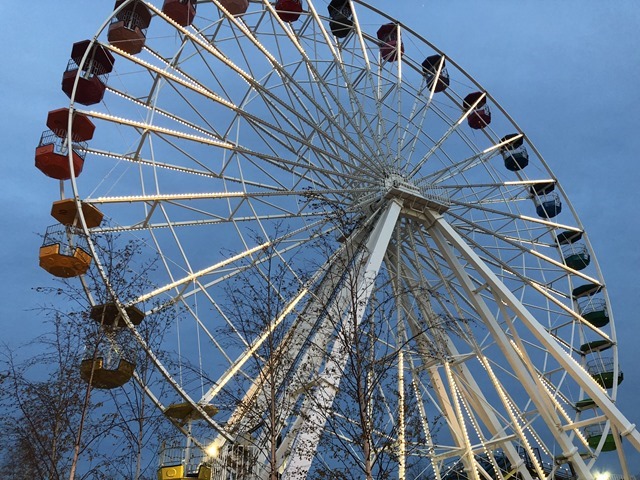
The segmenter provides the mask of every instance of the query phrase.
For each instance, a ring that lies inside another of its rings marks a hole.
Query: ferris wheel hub
[[[398,199],[402,201],[404,214],[423,212],[427,210],[443,213],[448,209],[451,203],[449,197],[444,189],[428,185],[420,185],[406,179],[400,175],[395,173],[387,176],[384,180],[385,199]]]

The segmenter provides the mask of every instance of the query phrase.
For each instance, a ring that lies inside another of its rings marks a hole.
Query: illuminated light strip
[[[256,90],[266,93],[273,98],[274,96],[269,90],[216,49],[211,49],[211,43],[193,35],[189,30],[181,29],[192,41],[196,42],[222,62],[241,75],[250,86]],[[243,22],[239,22],[233,15],[228,15],[229,21],[237,26],[265,56],[274,67],[281,79],[295,82],[294,78],[285,70],[283,66],[258,40],[253,32]],[[332,140],[326,133],[311,122],[304,119],[296,110],[291,108],[284,102],[279,102],[302,121],[327,140]],[[244,117],[254,119],[259,123],[288,136],[288,132],[238,108],[235,111]],[[321,107],[310,94],[302,89],[301,91],[318,110],[323,111]],[[346,167],[356,168],[354,164],[350,164],[342,160],[340,156],[328,155],[332,160],[340,162]],[[347,135],[340,124],[334,121],[333,124],[343,135]],[[275,11],[269,2],[265,1],[266,8],[271,10],[275,16]],[[212,0],[216,5],[225,11],[217,0]],[[349,149],[340,144],[341,149],[347,153]],[[288,34],[292,42],[298,44],[296,39]],[[353,144],[363,156],[366,153]],[[316,150],[312,145],[308,143],[307,147]],[[306,58],[303,48],[300,52]],[[154,6],[152,10],[159,11]],[[307,66],[311,65],[307,61]],[[357,168],[363,171],[365,169]]]
[[[574,431],[585,447],[588,447],[588,442],[580,430],[577,430],[578,427],[572,427],[573,423],[573,419],[568,415],[556,397],[549,388],[550,381],[545,377],[536,369],[539,378],[548,396],[555,405],[567,422],[567,425],[561,427],[565,432],[575,428]],[[513,348],[524,362],[524,357],[521,351],[511,338],[510,342]],[[588,373],[581,365],[578,366]],[[603,388],[602,388],[605,392],[607,391]]]
[[[309,56],[306,51],[300,43],[298,39],[278,16],[276,11],[269,1],[264,1],[265,6],[274,16],[280,24],[288,38],[293,43],[304,60],[305,65],[315,82],[324,86],[324,90],[319,89],[320,96],[325,100],[325,104],[331,114],[335,114],[327,101],[327,95],[334,101],[338,110],[348,120],[350,116],[332,90],[326,81],[324,76],[318,69],[315,62]],[[316,95],[302,91],[317,111],[325,112],[325,108],[316,99]],[[345,138],[349,137],[348,133],[339,122],[331,121],[329,123]],[[360,139],[358,143],[364,143],[367,149],[371,149],[364,135],[360,135]],[[381,148],[380,142],[372,135],[377,150]],[[344,66],[340,67],[336,66],[336,72],[339,68],[345,78]],[[363,146],[357,146],[359,153],[364,154]],[[310,5],[315,19],[317,20],[317,14]],[[349,91],[350,103],[354,101],[351,97],[351,90],[348,86]],[[359,111],[362,111],[360,104],[356,99]],[[372,134],[371,126],[367,124]],[[353,119],[349,123],[353,125]],[[291,79],[290,75],[286,76]],[[333,46],[331,48],[333,52]]]
[[[536,290],[548,299],[553,303],[571,315],[575,320],[580,322],[584,326],[590,329],[604,339],[612,343],[614,343],[610,337],[603,331],[597,327],[594,326],[589,322],[585,320],[576,312],[561,302],[551,295],[547,293],[547,290],[538,284],[533,283],[529,285]],[[599,281],[594,283],[599,284]],[[573,348],[573,345],[568,347]]]
[[[167,223],[138,223],[130,225],[123,225],[108,227],[92,228],[91,232],[96,234],[112,232],[133,231],[149,230],[158,229],[182,227],[189,227],[211,225],[217,225],[223,223],[235,222],[239,223],[244,222],[252,222],[265,219],[271,220],[280,219],[287,219],[293,216],[297,218],[318,217],[318,213],[312,212],[310,213],[295,213],[297,214],[285,213],[263,216],[257,219],[253,216],[235,217],[233,219],[226,217],[217,217],[212,219],[204,220],[178,221]],[[90,199],[86,203],[92,203]]]
[[[456,384],[456,391],[460,397],[462,405],[480,443],[480,448],[487,455],[491,462],[494,466],[495,458],[489,452],[485,436],[481,430],[479,425],[475,417],[469,408],[468,403],[466,396],[469,393],[464,388],[465,395],[462,394],[458,386]],[[474,465],[475,463],[475,455],[474,457]],[[474,453],[477,449],[474,449]],[[478,468],[477,466],[474,468]]]
[[[465,207],[471,210],[478,210],[495,214],[501,217],[507,217],[516,220],[518,219],[529,222],[560,229],[567,229],[571,230],[576,228],[574,227],[562,224],[520,214],[516,214],[509,212],[487,208],[482,204],[474,203],[470,203],[451,198],[452,205]],[[456,219],[462,220],[465,224],[470,223],[468,219],[456,216]]]
[[[134,304],[145,301],[167,291],[211,273],[236,261],[271,246],[273,242],[266,242],[264,243],[252,248],[209,267],[198,271],[146,294],[142,295],[129,304]]]
[[[146,131],[152,131],[158,133],[164,133],[179,138],[196,141],[205,144],[221,147],[249,156],[253,156],[259,159],[271,162],[275,164],[283,164],[288,166],[311,170],[316,173],[322,173],[330,176],[334,176],[358,181],[362,181],[362,177],[354,175],[318,167],[312,164],[307,164],[257,152],[241,146],[228,142],[200,137],[196,135],[185,134],[175,130],[160,127],[142,122],[139,122],[94,111],[85,111],[84,113],[88,116],[142,129]],[[182,171],[174,167],[163,164],[158,164],[146,161],[149,165]],[[120,158],[109,153],[104,153],[95,152],[95,154],[105,156],[110,156],[114,158]],[[122,159],[137,162],[134,158],[123,156]],[[219,175],[212,174],[210,175],[219,178],[224,178]],[[94,151],[87,149],[86,151],[94,153]],[[238,181],[233,179],[228,180]]]
[[[212,47],[211,42],[201,39],[202,35],[197,36],[184,28],[176,26],[189,38],[237,73],[255,90],[265,92],[269,94],[269,89],[264,88],[255,78],[235,64],[226,56],[217,49]],[[235,24],[254,44],[263,53],[278,72],[280,77],[292,80],[284,68],[270,52],[261,44],[250,30],[246,26],[243,22],[239,22],[234,16],[227,13],[229,21]],[[239,107],[234,106],[232,110],[246,118],[250,118],[262,125],[279,132],[286,136],[291,136],[286,131],[259,118],[243,110]],[[314,126],[312,122],[306,121],[305,123],[313,128],[317,132],[324,135],[328,140],[326,133]],[[334,160],[338,161],[346,166],[355,166],[342,161],[340,156],[329,156]],[[166,18],[166,15],[153,6],[151,6],[156,13]],[[213,0],[216,5],[222,10],[226,12],[226,10],[218,1]],[[315,152],[317,149],[310,144],[304,144],[309,148]],[[315,100],[307,95],[307,96],[315,105]],[[294,137],[295,141],[300,141],[300,138]],[[295,109],[288,108],[294,113],[296,113]],[[267,4],[268,8],[272,8],[270,4]],[[320,109],[320,105],[316,105],[316,108]],[[286,102],[281,104],[286,106]],[[164,60],[160,57],[157,58]]]
[[[568,271],[573,275],[578,276],[590,283],[597,284],[600,282],[596,279],[591,277],[571,268],[564,264],[535,250],[529,249],[523,249],[523,251],[539,258],[555,266]]]
[[[203,193],[181,194],[153,195],[123,196],[91,198],[91,203],[99,204],[112,203],[150,202],[154,202],[192,199],[190,200],[207,199],[232,198],[237,197],[248,197],[252,195],[250,194],[242,192],[224,192],[222,193]]]
[[[168,73],[166,69],[161,69],[150,64],[113,46],[106,46],[131,61],[151,70],[184,86],[198,92],[238,113],[244,118],[249,118],[262,125],[288,136],[287,132],[243,110],[234,104],[211,92],[203,86],[199,85],[195,80],[186,81],[175,75]],[[250,85],[255,89],[268,92],[262,85],[232,62],[218,50],[212,47],[210,43],[201,39],[185,28],[179,27],[180,31],[241,76]],[[281,73],[286,73],[282,66],[257,40],[244,24],[236,20],[234,16],[230,16],[230,20],[247,35],[269,60],[277,71]],[[255,155],[260,158],[277,162],[283,162],[291,165],[300,166],[295,162],[286,162],[279,158],[260,155],[248,149],[237,146],[235,150],[246,154]],[[307,168],[330,175],[334,175],[355,180],[360,180],[355,176],[303,165],[302,168]],[[344,161],[338,156],[333,155],[329,157],[347,166],[353,166]],[[165,14],[152,5],[147,5],[158,15],[167,18]],[[316,148],[309,144],[305,144],[317,154]],[[156,55],[148,49],[146,50],[155,55],[158,59],[166,62],[163,58]],[[314,128],[318,133],[326,135],[321,129]],[[197,136],[185,136],[192,139],[199,140]],[[233,148],[234,144],[227,144],[226,148]],[[300,137],[294,137],[295,141],[300,141]],[[306,122],[309,126],[313,127],[312,122]],[[220,6],[218,2],[214,0],[215,5]],[[145,128],[145,124],[141,124],[141,128]],[[296,109],[290,109],[294,114]],[[358,169],[365,173],[364,169]],[[120,123],[128,123],[124,121]],[[226,146],[222,144],[218,146]]]
[[[180,200],[215,199],[226,198],[234,198],[241,197],[246,198],[288,196],[311,196],[312,200],[314,195],[323,195],[337,193],[344,193],[343,189],[333,189],[329,190],[313,190],[295,191],[267,192],[220,192],[198,193],[146,195],[128,196],[100,197],[90,199],[90,202],[99,204],[112,203],[149,202]],[[350,193],[370,192],[370,189],[349,189]]]
[[[553,296],[547,292],[550,290],[545,286],[535,282],[528,278],[524,277],[520,274],[505,267],[506,271],[521,279],[548,299],[565,311],[572,317],[604,338],[610,341],[612,340],[603,332],[589,323],[583,320],[582,317],[570,308],[562,303]],[[599,285],[598,281],[577,271],[569,270],[576,275],[583,278],[591,282]],[[530,249],[524,250],[515,242],[509,241],[505,239],[505,242],[523,251],[534,252]],[[454,218],[468,223],[468,220],[464,219],[458,215],[452,214]],[[504,266],[501,259],[491,256],[499,265]],[[484,228],[478,227],[481,232],[489,233],[488,229]],[[566,269],[565,265],[554,262]],[[520,217],[523,218],[528,218],[535,221],[536,220],[529,217]],[[493,211],[488,209],[483,209],[487,211]],[[481,247],[473,242],[474,245]],[[538,255],[546,258],[541,254]]]
[[[257,350],[284,319],[297,305],[300,301],[308,292],[308,288],[303,288],[300,292],[284,310],[276,320],[270,324],[268,328],[233,365],[207,394],[201,399],[199,403],[209,403],[224,387],[248,360],[254,355]]]
[[[106,114],[94,111],[90,111],[86,114],[92,117],[124,125],[142,129],[146,131],[152,131],[156,133],[162,133],[184,139],[196,141],[200,143],[231,149],[235,148],[234,144],[227,142],[185,133],[175,130],[161,127],[147,123],[135,121],[121,117]]]
[[[555,181],[550,179],[546,179],[544,180],[534,180],[512,181],[504,181],[492,183],[469,183],[457,185],[443,185],[439,183],[438,186],[441,188],[457,189],[460,190],[467,188],[495,187],[508,186],[524,186],[541,184],[553,182]]]
[[[141,164],[151,167],[177,171],[183,173],[211,178],[223,179],[230,182],[239,183],[276,191],[283,191],[282,188],[274,185],[268,185],[254,181],[250,181],[208,171],[199,171],[191,169],[158,162],[105,151],[96,150],[88,148],[82,150],[93,155]],[[249,155],[275,163],[280,163],[295,167],[313,170],[322,173],[332,174],[341,177],[362,180],[357,177],[349,176],[336,172],[332,172],[326,169],[316,168],[310,165],[270,156],[240,148],[235,148],[234,151]],[[372,189],[361,189],[364,191],[369,191]],[[90,115],[89,111],[83,113]],[[328,192],[340,191],[338,190],[332,190]]]
[[[192,79],[193,83],[185,82],[178,77],[169,73],[165,70],[154,67],[147,62],[143,62],[136,57],[121,51],[116,47],[112,47],[124,56],[158,73],[200,93],[238,113],[242,112],[242,116],[258,120],[255,116],[249,115],[234,104],[214,94],[210,93],[208,89],[199,85]],[[215,143],[209,141],[205,141],[200,137],[188,134],[182,134],[174,130],[164,129],[157,127],[152,127],[142,123],[138,123],[138,127],[148,130],[162,131],[181,138],[191,139],[204,143],[221,146],[232,149],[235,145],[227,142]],[[220,60],[224,62],[231,68],[242,73],[244,77],[248,75],[242,71],[238,67],[228,61],[228,59],[218,52],[199,42],[202,46],[213,54]],[[247,149],[237,148],[238,151],[255,155],[262,158],[269,159],[269,157],[256,154]],[[262,121],[260,123],[282,133],[286,132],[266,122]],[[125,119],[121,119],[117,122],[130,125],[138,122],[132,122]],[[97,112],[87,112],[98,118],[106,118],[101,116]],[[255,87],[258,83],[250,77],[246,77],[253,81],[249,83]],[[190,126],[179,119],[174,119],[180,123]],[[271,160],[279,161],[281,159],[273,157]],[[185,33],[195,40],[186,30]],[[161,57],[155,55],[158,59],[165,60]],[[294,161],[288,163],[297,165]],[[304,168],[310,168],[306,164]],[[334,158],[339,160],[339,156]]]
[[[531,222],[538,223],[542,225],[549,226],[554,228],[570,230],[575,230],[575,227],[546,220],[540,219],[542,218],[531,217],[523,215],[518,215],[517,218]]]
[[[543,386],[552,402],[556,405],[556,407],[560,412],[567,422],[573,421],[564,409],[560,403],[557,398],[549,388],[549,384],[553,385],[548,378],[545,377],[537,368],[536,372]],[[521,350],[516,344],[512,338],[509,342],[518,355],[522,359],[523,363],[525,360]],[[580,365],[579,366],[585,373],[589,373]],[[604,388],[602,389],[606,392]]]
[[[168,78],[184,86],[200,93],[210,99],[228,107],[234,111],[238,109],[236,105],[213,93],[193,80],[188,81],[181,78],[176,75],[170,73],[166,70],[157,67],[152,64],[111,45],[105,45],[105,47],[113,51],[144,68],[154,72],[163,77]]]
[[[502,400],[503,404],[507,410],[511,419],[512,425],[517,432],[517,436],[524,445],[529,458],[533,461],[535,468],[539,478],[544,478],[543,469],[539,464],[528,439],[519,422],[519,415],[516,415],[514,406],[511,400],[502,387],[495,374],[491,366],[487,357],[483,355],[479,357],[481,363],[489,375],[492,382]]]
[[[524,138],[524,134],[521,133],[513,137],[503,141],[484,150],[482,153],[488,153],[505,145],[516,141],[522,138]]]
[[[478,153],[461,161],[452,164],[446,167],[421,178],[428,180],[432,183],[438,183],[462,174],[468,170],[489,160],[495,155],[495,152],[490,151],[486,153],[482,152]]]
[[[479,480],[478,472],[473,455],[473,450],[470,443],[464,417],[463,416],[460,405],[460,397],[461,395],[458,389],[451,370],[450,364],[446,361],[444,364],[446,374],[451,390],[452,395],[454,402],[454,406],[463,438],[465,443],[463,456],[467,457],[468,460],[472,469],[472,473],[474,480]]]
[[[484,91],[474,104],[465,112],[464,112],[457,122],[451,124],[451,126],[433,146],[417,163],[416,165],[407,176],[409,178],[414,177],[426,162],[442,145],[456,130],[475,109],[478,104],[487,97]]]
[[[557,181],[553,179],[538,179],[536,180],[527,180],[511,181],[507,181],[502,184],[506,185],[532,185],[550,183],[554,183]]]
[[[155,113],[167,118],[206,135],[217,136],[212,132],[208,131],[199,126],[186,121],[175,115],[146,103],[138,99],[124,93],[112,87],[107,86],[107,89],[110,93],[125,99]]]
[[[183,173],[211,178],[222,178],[219,174],[212,172],[194,170],[184,167],[180,167],[164,163],[154,162],[130,156],[88,148],[83,150],[92,155],[103,157],[145,165],[156,168],[166,169],[176,171]],[[227,180],[241,183],[241,180],[228,177],[223,177]],[[265,187],[263,188],[273,188],[275,187]]]
[[[225,101],[222,103],[228,107],[237,114],[239,114],[244,118],[249,118],[253,120],[257,123],[263,126],[278,132],[297,141],[300,141],[317,154],[317,148],[313,148],[312,144],[307,144],[299,137],[295,137],[279,127],[250,114],[229,102]],[[162,115],[186,126],[197,130],[208,135],[215,135],[194,125],[185,122],[177,117],[167,114],[160,110],[154,110]],[[281,160],[285,163],[303,168],[309,168],[315,171],[319,171],[328,174],[332,174],[328,170],[318,168],[305,164],[300,164],[296,162]],[[250,154],[268,160],[274,160],[279,161],[281,159],[256,153],[244,148],[238,147],[236,151]],[[122,98],[126,98],[138,103],[138,101],[122,94],[116,91]],[[255,82],[248,82],[255,88],[260,87],[259,83]],[[334,156],[331,159],[340,161],[340,157]],[[200,137],[194,136],[188,138],[197,140]],[[226,63],[225,58],[217,57]],[[165,59],[156,55],[160,61]],[[235,67],[231,64],[228,64],[232,69]],[[94,112],[86,112],[91,116]],[[147,108],[151,108],[147,105],[141,104]],[[202,93],[202,89],[195,89]],[[213,99],[218,101],[219,96]],[[346,177],[354,179],[357,177]],[[233,147],[235,144],[229,144]],[[163,72],[166,70],[159,70]]]

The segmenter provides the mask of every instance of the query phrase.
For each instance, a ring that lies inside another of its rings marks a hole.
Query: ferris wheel
[[[90,268],[101,274],[107,295],[102,301],[87,289],[92,306],[90,316],[108,332],[109,341],[81,366],[83,377],[97,388],[117,388],[137,379],[134,360],[123,346],[128,336],[151,358],[170,391],[140,383],[178,429],[161,458],[161,478],[332,478],[326,472],[343,472],[343,478],[479,479],[484,478],[590,478],[600,455],[616,455],[626,473],[623,440],[640,450],[640,435],[614,405],[623,374],[618,362],[616,336],[605,284],[587,236],[562,187],[528,137],[491,95],[444,53],[409,27],[361,0],[164,0],[118,0],[93,39],[75,42],[61,85],[71,105],[51,112],[36,152],[36,167],[60,182],[62,195],[51,211],[59,224],[48,229],[39,264],[56,276],[82,278]],[[113,286],[100,240],[114,234],[119,242],[133,242],[159,267],[145,272],[147,289],[133,293]],[[137,329],[160,311],[175,312],[170,335],[154,346]]]

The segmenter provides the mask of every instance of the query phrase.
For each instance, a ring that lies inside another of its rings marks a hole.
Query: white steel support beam
[[[429,213],[434,222],[430,230],[439,232],[451,243],[456,247],[465,258],[484,278],[494,293],[499,296],[527,327],[561,366],[578,382],[588,396],[593,399],[600,409],[615,426],[622,436],[627,438],[636,450],[640,451],[640,434],[635,425],[630,422],[614,404],[607,394],[583,367],[564,350],[552,336],[533,316],[527,309],[484,263],[480,258],[438,213]]]
[[[398,480],[405,480],[406,470],[406,440],[405,407],[404,350],[399,348],[397,361],[398,379],[398,404],[397,413],[398,417],[397,421],[398,435],[397,447],[398,467]],[[393,281],[394,294],[399,305],[396,310],[397,322],[397,332],[398,344],[404,343],[407,339],[404,321],[403,320],[403,309],[399,307],[406,302],[405,295],[401,292],[401,282],[398,273],[400,270],[398,263],[400,256],[398,252],[394,261],[389,258],[393,265],[392,269],[395,273]],[[400,249],[400,228],[396,229],[396,250]]]
[[[466,365],[462,362],[455,366],[458,374],[463,377],[470,393],[468,400],[472,403],[474,409],[481,417],[484,423],[490,430],[494,438],[505,437],[504,427],[493,410],[489,408],[490,404],[484,396],[478,384]],[[526,468],[523,461],[520,457],[511,441],[505,441],[500,445],[510,461],[513,468],[517,469],[520,476],[526,480],[532,480],[532,476]],[[436,316],[427,299],[423,296],[415,297],[416,303],[422,314],[434,326]],[[460,356],[460,354],[449,336],[443,331],[432,333],[438,336],[438,340],[445,348],[449,355],[455,358]],[[417,282],[409,270],[405,268],[401,272],[411,291],[418,291]],[[434,387],[443,384],[436,366],[431,366],[428,370]],[[413,316],[408,316],[413,336],[420,342],[419,328]],[[463,446],[458,440],[460,434],[460,426],[451,431],[458,446]],[[418,353],[423,355],[424,362],[428,363],[430,359],[428,355],[423,354],[423,349],[418,348]],[[451,406],[447,399],[447,403],[443,403],[444,397],[438,396],[442,405],[448,405],[447,413],[451,411]],[[511,417],[515,429],[519,426],[517,419]],[[523,431],[518,431],[520,439],[524,439]],[[534,458],[531,451],[530,456]]]
[[[494,438],[505,438],[505,442],[500,442],[500,446],[508,457],[512,467],[518,470],[518,474],[525,480],[532,480],[532,477],[518,453],[512,441],[506,440],[507,436],[504,427],[495,413],[490,407],[490,403],[484,396],[480,387],[464,362],[460,362],[455,367],[459,375],[463,377],[469,392],[468,399],[484,423],[488,427]],[[423,295],[414,296],[417,307],[433,329],[431,333],[435,341],[439,343],[449,355],[455,358],[460,357],[460,353],[445,330],[437,328],[437,317],[431,306],[428,297]],[[422,355],[425,364],[433,363],[430,359],[430,355],[424,354],[429,350],[421,346],[424,342],[423,337],[420,333],[420,328],[407,305],[404,306],[412,333],[418,344],[418,354]],[[395,274],[402,277],[407,286],[407,291],[421,292],[419,285],[424,282],[424,278],[415,278],[417,274],[405,266],[400,268]],[[436,392],[439,392],[438,386],[443,384],[437,369],[437,365],[432,365],[428,370]],[[449,426],[457,446],[462,447],[460,440],[460,427],[453,428],[450,421]],[[447,396],[445,404],[445,398],[439,395],[439,404],[448,408],[445,412],[445,419],[449,418],[448,412],[452,412],[452,408]],[[521,441],[526,444],[524,434],[519,428],[517,419],[512,416],[511,419]],[[534,461],[540,473],[542,472],[531,450],[527,447],[527,452]],[[397,258],[392,258],[392,264],[398,264]]]
[[[243,353],[214,384],[198,403],[211,403],[233,377],[238,374],[246,363],[253,358],[272,332],[299,303],[303,298],[311,297],[298,316],[298,320],[282,342],[271,355],[280,359],[278,368],[271,370],[267,367],[253,381],[239,405],[226,423],[227,430],[236,434],[246,432],[253,427],[251,416],[246,415],[247,408],[251,408],[256,412],[261,412],[268,408],[270,400],[266,397],[268,390],[263,383],[268,379],[278,385],[283,384],[287,375],[299,356],[299,364],[305,365],[307,370],[315,373],[320,369],[327,346],[335,329],[330,320],[338,316],[336,305],[345,305],[347,292],[339,290],[333,305],[328,309],[332,312],[323,319],[323,306],[327,306],[336,289],[342,275],[333,271],[347,267],[349,255],[355,255],[366,238],[365,231],[359,230],[346,240],[342,249],[332,255],[302,290],[289,302],[285,308],[265,329]],[[287,390],[279,401],[278,409],[283,420],[289,417],[297,400],[312,379],[311,375],[301,375],[288,379]],[[286,436],[278,449],[279,465],[286,456],[293,439]],[[227,440],[219,435],[212,445],[219,449]],[[261,440],[257,438],[257,445],[262,444]],[[311,287],[320,281],[316,288]],[[305,346],[310,339],[310,346]]]
[[[321,437],[349,355],[348,346],[341,339],[350,338],[362,319],[364,314],[386,251],[401,211],[401,204],[395,200],[391,200],[374,227],[365,246],[365,252],[359,264],[355,266],[357,277],[356,292],[350,292],[349,298],[356,298],[355,304],[348,305],[342,319],[342,329],[328,355],[323,371],[319,374],[315,389],[305,398],[302,408],[303,416],[298,417],[296,428],[297,435],[292,445],[291,454],[281,480],[306,478]],[[345,288],[354,288],[348,284]]]
[[[457,276],[469,300],[483,320],[487,328],[542,417],[562,450],[562,454],[572,464],[581,480],[593,480],[592,474],[569,437],[561,428],[562,422],[558,416],[552,401],[544,392],[546,391],[540,379],[532,375],[511,343],[477,290],[453,250],[454,246],[482,277],[492,289],[495,295],[500,295],[519,316],[527,316],[532,324],[537,324],[540,330],[544,330],[526,309],[493,273],[488,267],[444,219],[441,215],[435,212],[425,211],[426,225],[430,235],[437,245],[439,250]],[[549,349],[555,348],[561,350],[546,331],[549,338]],[[583,370],[584,375],[589,375]]]

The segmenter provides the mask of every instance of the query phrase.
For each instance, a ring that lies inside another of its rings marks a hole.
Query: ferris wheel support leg
[[[447,223],[438,213],[431,214],[434,223],[432,227],[443,234],[447,240],[457,247],[468,262],[481,273],[493,291],[517,314],[519,318],[544,346],[555,359],[580,385],[595,402],[620,433],[622,437],[626,437],[636,450],[640,451],[640,433],[636,428],[635,424],[631,423],[614,404],[607,394],[574,358],[569,356],[550,334],[533,316],[515,296],[482,261],[478,256]]]
[[[498,437],[504,434],[504,428],[493,411],[487,407],[489,403],[482,393],[478,384],[466,365],[462,362],[456,366],[471,392],[470,401],[474,408],[480,415],[483,422],[487,425],[494,437]],[[451,357],[458,357],[459,353],[450,337],[443,332],[438,336],[436,316],[426,296],[417,296],[416,302],[423,316],[428,322],[428,327],[435,327],[433,336],[437,336],[439,344],[444,346]],[[440,390],[437,386],[443,384],[437,369],[431,366],[428,370],[441,406],[445,407],[445,417],[449,423],[452,435],[458,446],[464,446],[459,438],[460,427],[453,428],[459,423],[452,424],[452,408],[447,398],[440,396]],[[533,478],[524,464],[524,460],[520,457],[511,441],[507,441],[502,444],[503,449],[510,461],[512,466],[517,469],[519,476],[525,480],[529,480]],[[431,356],[420,340],[420,327],[413,315],[407,315],[412,334],[418,341],[418,353],[422,356],[425,363],[429,363]],[[409,291],[419,291],[418,283],[407,269],[402,269],[402,276],[405,280]],[[409,308],[405,307],[406,312],[410,312]],[[511,423],[516,424],[513,417]]]
[[[308,473],[342,377],[344,368],[348,360],[348,344],[337,339],[327,357],[326,365],[316,380],[317,388],[305,398],[302,407],[303,417],[299,417],[297,432],[288,461],[281,480],[305,479]],[[402,207],[398,201],[393,200],[387,206],[374,227],[365,246],[365,255],[360,266],[355,267],[360,270],[354,292],[350,296],[356,300],[347,310],[342,319],[342,331],[338,338],[349,338],[358,326],[363,317],[378,274]],[[343,288],[354,288],[347,285]]]
[[[425,330],[429,330],[435,342],[444,348],[446,356],[459,357],[459,353],[450,338],[445,333],[440,331],[438,318],[433,310],[427,297],[422,295],[415,295],[415,301],[421,313],[427,324],[421,326],[415,317],[404,295],[399,295],[405,311],[412,337],[416,339],[417,345],[417,351],[425,365],[433,364],[433,348],[428,346],[423,337]],[[437,400],[454,441],[461,451],[471,450],[467,438],[464,434],[461,421],[455,413],[450,399],[444,387],[444,383],[436,365],[427,368]],[[460,363],[456,367],[465,378],[465,382],[474,391],[472,402],[494,437],[499,437],[505,432],[495,414],[485,407],[489,404],[483,396],[476,382],[464,364]],[[513,466],[524,480],[532,480],[531,476],[517,452],[511,441],[506,441],[502,446]],[[402,278],[407,292],[420,292],[421,279],[417,279],[409,269],[396,267],[393,271],[395,277]],[[475,476],[475,468],[467,456],[462,456],[463,461],[468,472]],[[398,265],[398,255],[389,252],[389,265],[394,266]],[[398,293],[404,289],[397,288]]]
[[[465,259],[483,278],[495,294],[502,296],[507,294],[511,297],[508,302],[518,315],[528,315],[533,323],[537,323],[531,315],[477,255],[444,219],[440,214],[433,212],[425,212],[429,233],[459,280],[473,305],[481,316],[485,324],[524,388],[562,449],[562,453],[576,470],[580,479],[593,479],[591,472],[580,455],[577,448],[563,429],[562,423],[550,398],[544,394],[545,388],[537,376],[532,375],[491,312],[472,282],[469,276],[453,251],[454,246]]]

